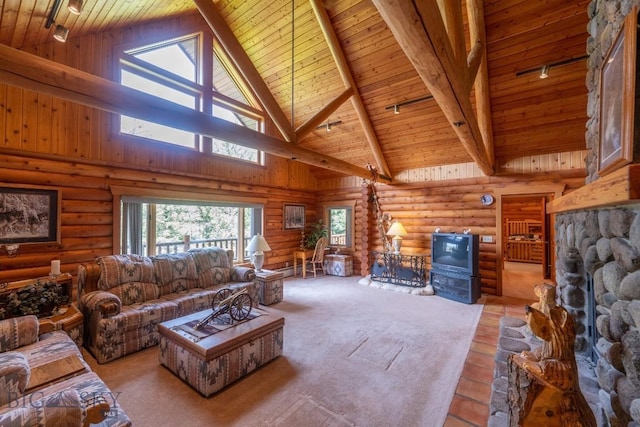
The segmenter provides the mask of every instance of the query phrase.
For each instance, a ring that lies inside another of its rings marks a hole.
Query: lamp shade
[[[266,251],[271,251],[271,249],[265,238],[262,235],[258,234],[254,235],[250,242],[248,246],[248,250],[251,252]]]
[[[395,236],[405,236],[408,234],[403,226],[400,222],[397,221],[393,223],[389,229],[386,234],[388,235]]]

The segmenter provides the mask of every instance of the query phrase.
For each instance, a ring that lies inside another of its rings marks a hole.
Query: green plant
[[[304,247],[310,249],[315,248],[316,243],[320,238],[328,236],[328,231],[326,226],[321,219],[311,225],[311,229],[304,237]]]

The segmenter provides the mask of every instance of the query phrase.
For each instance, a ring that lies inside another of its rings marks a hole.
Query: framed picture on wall
[[[60,243],[60,192],[55,189],[28,186],[22,187],[0,185],[0,244],[51,243],[51,242]]]
[[[305,205],[295,204],[284,204],[283,211],[283,219],[284,229],[300,229],[304,228],[305,224]]]
[[[634,7],[625,20],[614,42],[607,53],[601,69],[600,80],[600,121],[598,155],[598,171],[600,175],[605,175],[631,162],[633,158],[633,145],[635,98],[636,58],[637,34],[637,8]]]

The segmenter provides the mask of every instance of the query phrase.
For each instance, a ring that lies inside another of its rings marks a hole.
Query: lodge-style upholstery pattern
[[[233,265],[233,251],[214,247],[193,250],[176,254],[165,254],[149,257],[134,255],[113,255],[98,258],[95,264],[80,264],[78,275],[79,305],[85,317],[85,346],[95,357],[98,363],[104,363],[157,344],[159,339],[157,325],[162,322],[194,312],[210,309],[215,294],[222,288],[247,288],[255,306],[259,300],[259,284],[255,283],[255,270]]]
[[[57,331],[39,335],[39,322],[35,316],[21,316],[0,321],[0,426],[83,426],[87,424],[87,411],[91,411],[97,401],[106,401],[111,409],[101,425],[106,426],[128,426],[132,423],[121,409],[108,387],[92,372],[75,343],[65,332]],[[49,371],[48,367],[57,362],[61,362],[69,357],[75,357],[80,363],[81,369],[58,377],[59,371],[54,369]],[[40,371],[38,381],[31,385],[30,380],[36,370]],[[54,377],[42,379],[43,372],[57,372]]]

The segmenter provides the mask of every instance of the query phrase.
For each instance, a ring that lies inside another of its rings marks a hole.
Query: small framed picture
[[[295,204],[284,204],[283,211],[283,221],[284,229],[300,229],[304,228],[305,224],[305,205]]]
[[[600,76],[600,125],[598,151],[598,173],[603,176],[633,161],[633,149],[636,65],[637,23],[637,8],[634,7],[625,20],[613,44],[608,51],[603,63]]]
[[[24,187],[0,186],[0,244],[48,243],[53,242],[60,243],[60,191],[53,189],[34,187]]]

